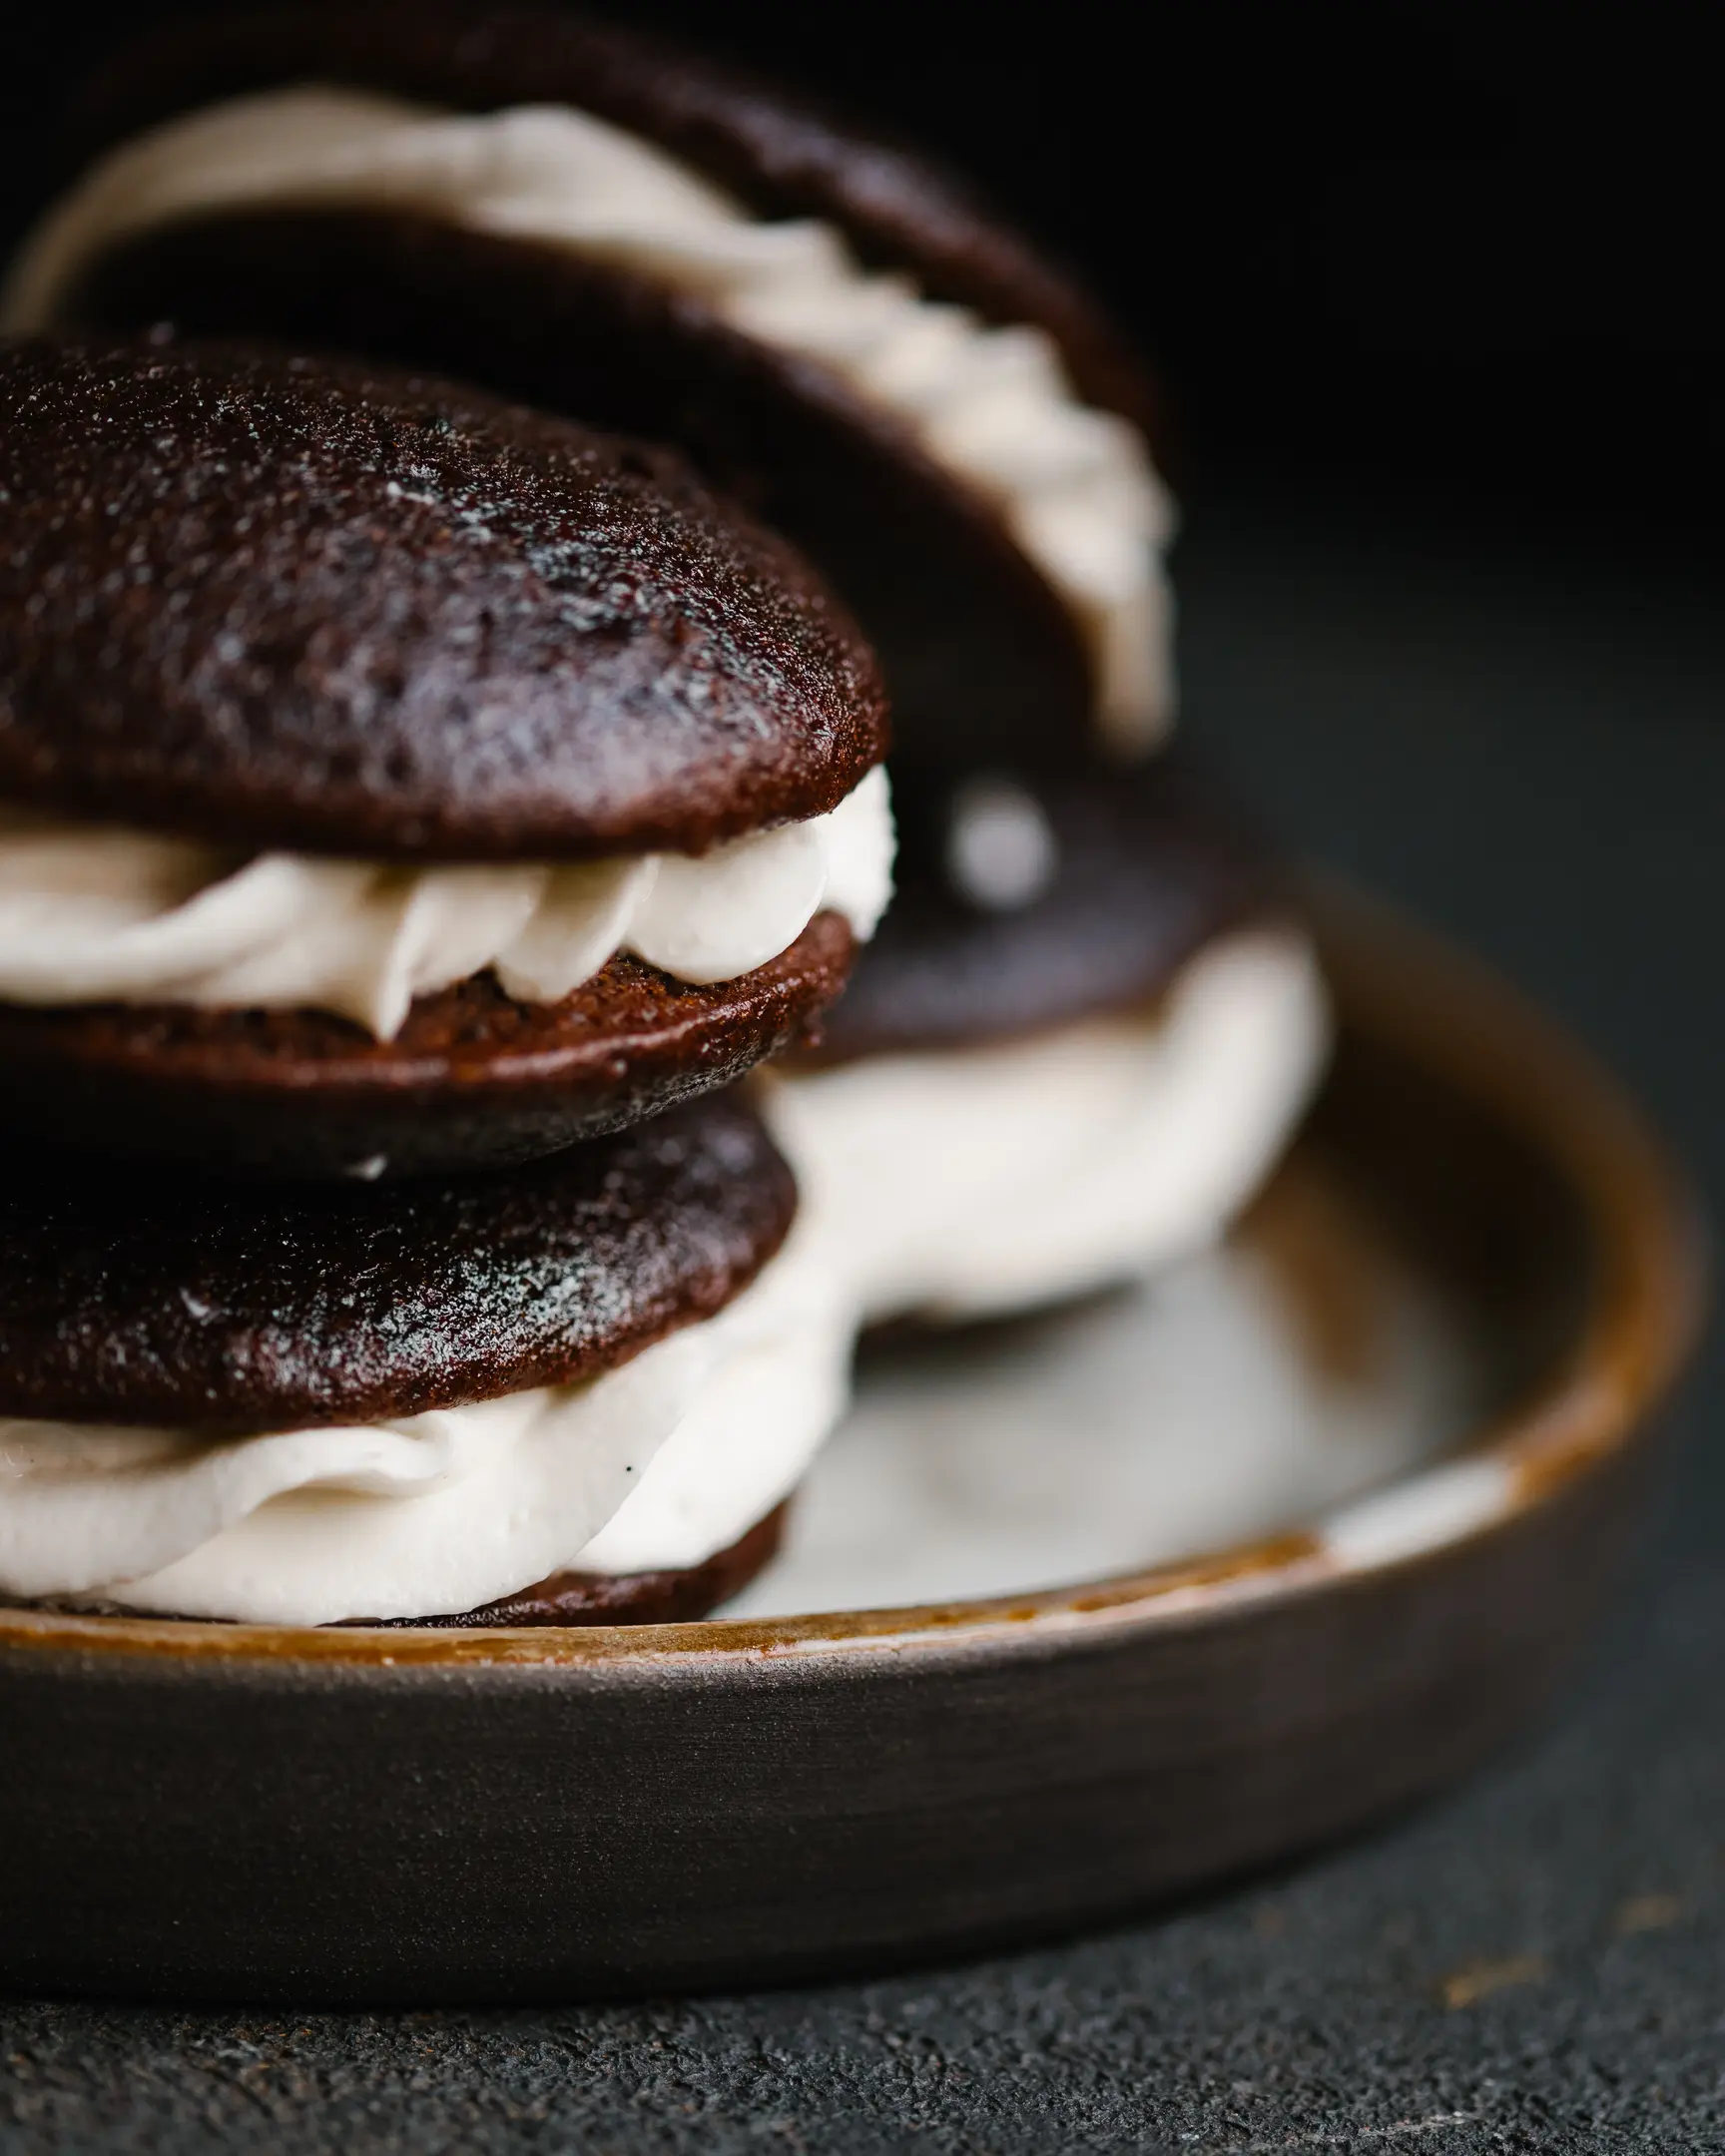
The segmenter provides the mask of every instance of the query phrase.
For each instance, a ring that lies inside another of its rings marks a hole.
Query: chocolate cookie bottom
[[[856,947],[844,917],[823,911],[779,957],[731,981],[693,987],[622,954],[559,1004],[513,1001],[488,972],[416,1002],[396,1039],[378,1042],[350,1021],[321,1011],[205,1010],[176,1006],[0,1007],[0,1111],[11,1122],[74,1145],[188,1161],[207,1169],[303,1178],[412,1176],[526,1161],[627,1126],[729,1082],[808,1033],[844,984]]]
[[[696,1622],[749,1585],[780,1552],[790,1505],[787,1499],[727,1548],[692,1567],[615,1575],[564,1570],[509,1596],[464,1612],[417,1618],[342,1620],[343,1627],[465,1629],[594,1626]],[[125,1616],[138,1614],[119,1603],[80,1607],[83,1614]],[[190,1621],[166,1613],[151,1612],[152,1621]],[[29,1606],[48,1608],[74,1607],[49,1599]]]
[[[432,1617],[384,1620],[348,1619],[349,1624],[379,1623],[386,1628],[428,1627],[436,1629],[679,1623],[698,1620],[749,1585],[781,1549],[789,1508],[788,1499],[726,1549],[693,1567],[616,1575],[563,1571],[511,1595],[466,1612]]]

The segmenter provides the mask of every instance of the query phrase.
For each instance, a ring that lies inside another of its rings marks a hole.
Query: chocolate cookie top
[[[588,1377],[620,1363],[671,1330],[713,1315],[745,1287],[784,1240],[796,1206],[793,1178],[753,1112],[734,1095],[721,1095],[530,1167],[436,1183],[262,1188],[131,1169],[23,1141],[5,1147],[0,1181],[0,1414],[67,1421],[243,1431],[378,1420]]]
[[[87,154],[187,110],[249,92],[313,80],[476,111],[521,104],[571,104],[654,142],[767,217],[818,216],[841,228],[865,263],[910,271],[930,297],[966,304],[990,321],[1034,323],[1050,333],[1083,397],[1155,430],[1153,389],[1127,344],[1089,293],[995,214],[964,181],[938,163],[801,94],[657,36],[544,5],[488,5],[485,0],[381,0],[369,7],[316,4],[202,17],[155,31],[120,52],[93,82],[78,114],[77,133]]]
[[[915,768],[894,772],[894,807],[899,838],[894,903],[825,1024],[816,1062],[837,1063],[876,1054],[979,1046],[1149,1004],[1203,945],[1234,926],[1290,908],[1287,872],[1269,845],[1216,785],[1176,753],[1128,770],[1030,768],[960,776]]]
[[[707,491],[676,458],[413,373],[235,348],[24,341],[0,349],[0,486],[9,543],[0,558],[0,796],[234,844],[419,859],[574,858],[659,849],[693,852],[762,825],[830,810],[884,752],[884,704],[874,663],[849,616],[793,550]]]

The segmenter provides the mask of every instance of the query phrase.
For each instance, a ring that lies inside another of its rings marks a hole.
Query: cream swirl
[[[0,810],[0,1000],[31,1004],[179,1002],[208,1007],[321,1007],[350,1017],[385,1039],[397,1033],[414,999],[492,967],[508,993],[530,1002],[557,1002],[623,950],[693,984],[732,979],[787,950],[823,906],[843,913],[860,939],[870,936],[889,898],[893,838],[885,770],[877,767],[831,813],[751,834],[696,857],[667,853],[572,864],[402,866],[278,852],[244,860],[197,842],[64,820],[17,808]]]
[[[735,200],[653,145],[577,109],[547,105],[466,118],[374,95],[311,87],[243,98],[169,124],[115,150],[49,214],[19,258],[3,310],[10,328],[46,327],[85,266],[117,240],[196,215],[272,207],[352,205],[423,212],[470,230],[532,240],[638,270],[707,302],[731,325],[767,345],[819,363],[905,426],[933,460],[997,507],[1022,550],[1072,612],[1091,652],[1099,730],[1116,747],[1136,752],[1156,740],[1170,714],[1172,602],[1161,559],[1172,530],[1172,508],[1135,427],[1078,401],[1051,338],[1033,326],[989,327],[967,308],[925,300],[905,276],[865,272],[835,229],[818,221],[758,222]]]
[[[617,1572],[693,1565],[727,1547],[786,1496],[845,1406],[851,1312],[806,1248],[793,1241],[733,1305],[581,1386],[541,1388],[383,1423],[212,1439],[195,1433],[0,1419],[0,1593],[257,1622],[319,1624],[355,1617],[415,1617],[470,1610],[564,1568]]]
[[[1147,1272],[1217,1240],[1280,1154],[1322,1071],[1329,1031],[1324,989],[1307,939],[1297,931],[1264,927],[1219,938],[1186,963],[1158,1012],[1101,1016],[1032,1038],[963,1051],[879,1056],[804,1076],[772,1074],[765,1100],[776,1138],[797,1169],[810,1237],[824,1240],[867,1320],[915,1311],[954,1318],[994,1315],[1068,1297]]]

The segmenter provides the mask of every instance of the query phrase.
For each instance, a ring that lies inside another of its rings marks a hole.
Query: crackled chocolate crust
[[[619,1575],[562,1571],[515,1594],[463,1613],[415,1619],[349,1620],[352,1624],[373,1623],[382,1628],[480,1629],[510,1627],[684,1623],[698,1620],[748,1586],[778,1553],[783,1539],[789,1504],[782,1504],[732,1545],[694,1567]]]
[[[1055,837],[1055,873],[1038,896],[1020,906],[991,911],[964,894],[949,870],[954,811],[968,779],[914,767],[894,771],[894,808],[899,835],[895,902],[825,1023],[820,1049],[800,1061],[831,1064],[883,1053],[974,1047],[1153,1002],[1196,951],[1231,928],[1293,911],[1285,870],[1264,838],[1219,789],[1177,754],[1129,770],[992,768],[1033,796]]]
[[[485,0],[388,0],[373,6],[316,4],[208,15],[147,34],[112,58],[84,94],[73,132],[89,156],[157,122],[241,94],[309,81],[335,83],[473,112],[523,104],[572,104],[648,139],[731,192],[762,217],[818,217],[837,225],[870,266],[909,270],[930,296],[969,305],[991,322],[1037,324],[1051,334],[1084,398],[1155,428],[1155,395],[1140,363],[1092,296],[983,203],[968,183],[932,159],[825,107],[820,101],[668,40],[545,5],[488,5]]]
[[[822,912],[780,957],[732,981],[693,987],[623,954],[557,1005],[513,1001],[489,972],[417,1001],[397,1038],[381,1042],[340,1016],[315,1010],[231,1011],[172,1006],[0,1007],[0,1115],[70,1145],[185,1160],[204,1169],[289,1177],[401,1177],[526,1161],[626,1126],[739,1079],[759,1061],[812,1034],[821,1013],[843,988],[856,945],[845,919]]]
[[[447,1180],[364,1186],[264,1187],[120,1166],[15,1137],[0,1154],[0,1415],[234,1432],[379,1420],[596,1375],[681,1326],[712,1317],[744,1289],[783,1242],[796,1208],[794,1179],[753,1110],[727,1093],[527,1167]]]
[[[638,273],[529,241],[465,232],[428,216],[334,209],[213,216],[136,236],[97,259],[65,303],[66,318],[114,330],[171,320],[190,334],[240,333],[433,367],[521,401],[676,445],[715,483],[801,547],[833,578],[880,655],[900,740],[963,757],[1023,752],[1086,735],[1092,700],[1091,662],[1075,619],[1012,539],[994,506],[937,465],[906,427],[828,370],[732,329],[709,304]]]
[[[410,859],[574,858],[658,848],[692,852],[765,824],[831,810],[884,752],[884,706],[874,663],[848,615],[792,549],[707,491],[675,457],[431,379],[363,364],[158,343],[103,348],[30,340],[0,349],[0,495],[9,505],[0,569],[0,796],[249,848],[282,847]]]

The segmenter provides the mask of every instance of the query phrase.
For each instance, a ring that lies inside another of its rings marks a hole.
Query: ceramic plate
[[[569,1632],[304,1631],[0,1612],[0,1981],[20,1987],[239,2000],[403,2001],[534,1999],[798,1978],[1003,1943],[1099,1920],[1342,1833],[1458,1774],[1545,1697],[1619,1565],[1647,1469],[1646,1421],[1689,1338],[1698,1281],[1687,1214],[1644,1127],[1584,1056],[1491,979],[1409,926],[1335,894],[1320,904],[1345,1035],[1335,1074],[1293,1159],[1233,1243],[1152,1286],[1030,1323],[870,1352],[855,1414],[803,1495],[787,1554],[725,1621]]]

